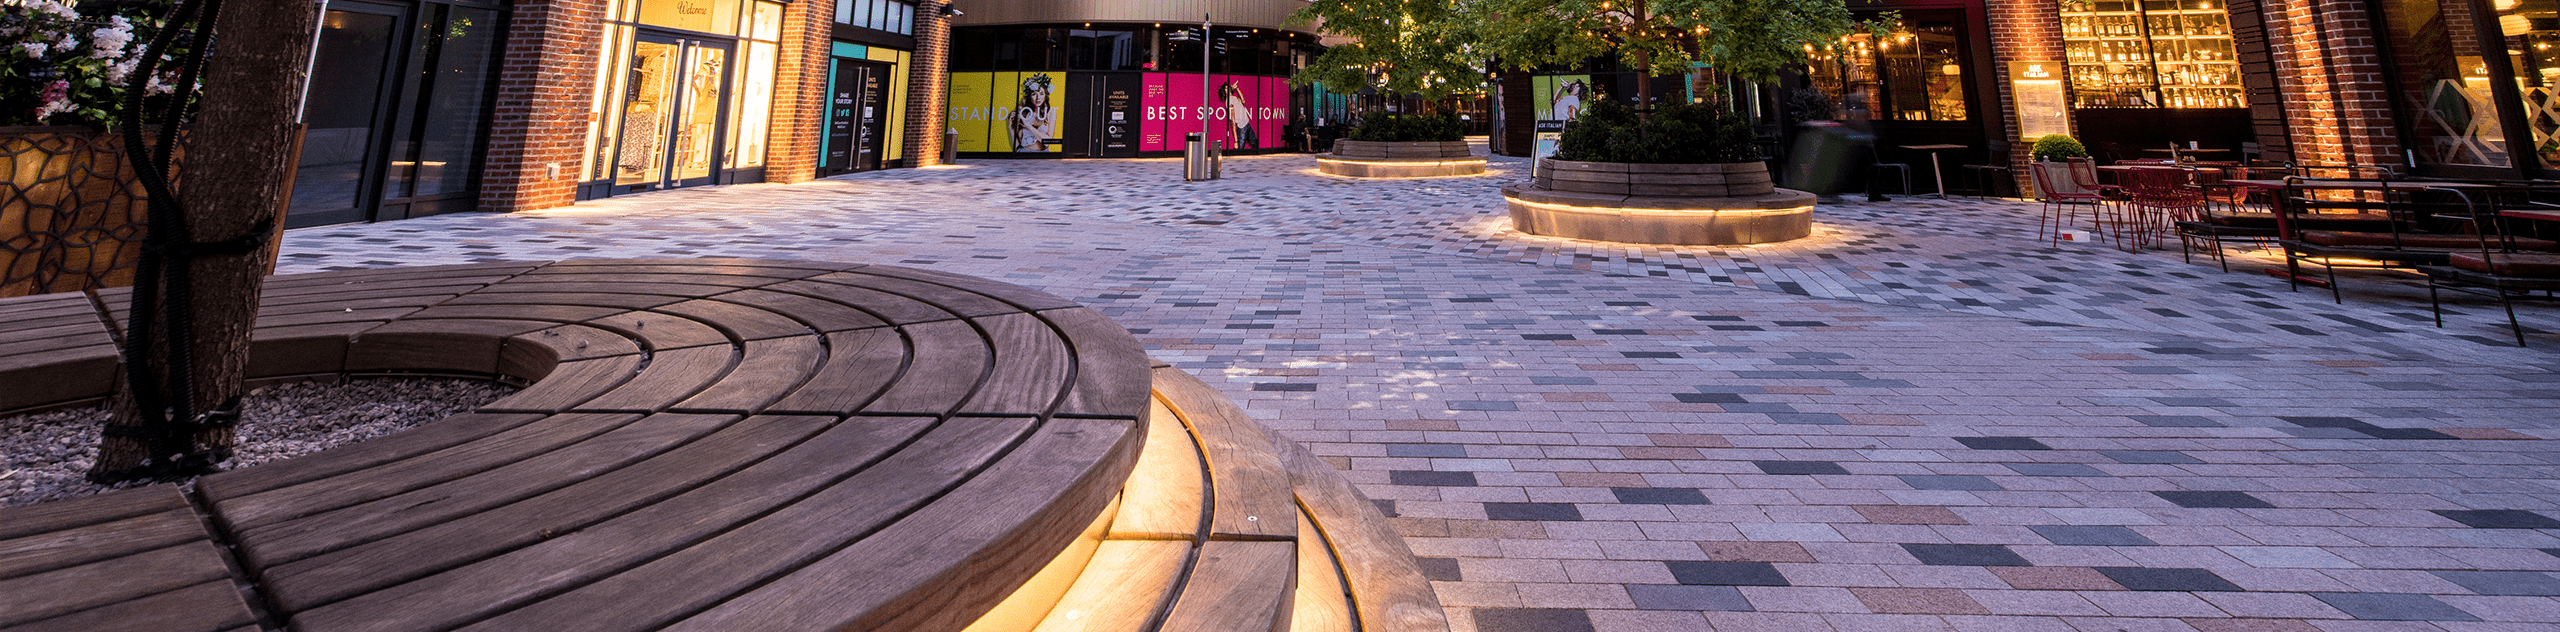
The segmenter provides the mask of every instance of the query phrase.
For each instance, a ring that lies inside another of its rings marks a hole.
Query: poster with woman
[[[1055,106],[1056,91],[1052,73],[1021,73],[1017,93],[1005,121],[1011,152],[1041,152],[1056,151],[1047,141],[1058,136],[1058,118]]]

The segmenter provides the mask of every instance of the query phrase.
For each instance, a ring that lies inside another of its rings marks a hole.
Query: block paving
[[[2037,237],[2037,204],[2002,199],[1825,203],[1808,240],[1751,247],[1646,247],[1544,238],[1510,232],[1496,186],[1526,178],[1527,162],[1497,156],[1486,176],[1372,181],[1319,175],[1308,156],[1230,157],[1225,180],[1184,184],[1175,161],[969,161],[958,167],[871,172],[806,183],[679,190],[514,214],[473,214],[289,231],[279,272],[597,257],[758,257],[880,262],[975,275],[1044,290],[1100,308],[1147,343],[1152,354],[1215,385],[1264,423],[1331,460],[1394,518],[1460,631],[1648,630],[2467,631],[2546,630],[2560,626],[2560,461],[2546,441],[2560,437],[2560,309],[2520,304],[2533,348],[2515,348],[2495,303],[2450,296],[2445,329],[2432,326],[2424,284],[2405,272],[2342,271],[2344,301],[2257,272],[2281,259],[2235,249],[2232,272],[2168,248],[2129,253],[2104,244],[2053,244]]]

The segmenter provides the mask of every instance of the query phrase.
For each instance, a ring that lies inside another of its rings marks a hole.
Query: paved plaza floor
[[[2547,440],[2560,438],[2560,306],[2520,305],[2534,347],[2517,349],[2495,303],[2462,296],[2434,328],[2423,283],[2401,272],[2342,272],[2344,302],[2257,272],[2279,258],[2238,252],[2228,274],[2208,259],[2038,240],[2034,203],[1935,199],[1823,205],[1813,238],[1761,247],[1637,247],[1510,233],[1496,186],[1526,179],[1526,162],[1498,157],[1486,176],[1372,181],[1321,176],[1307,156],[1231,157],[1224,181],[1181,183],[1177,161],[966,161],[959,167],[872,172],[808,183],[679,190],[509,215],[474,214],[289,231],[280,272],[597,257],[750,257],[862,261],[975,275],[1041,289],[1094,306],[1131,329],[1157,356],[1218,386],[1267,425],[1327,456],[1389,513],[1423,563],[1459,631],[1633,630],[2480,631],[2560,629],[2560,460]]]

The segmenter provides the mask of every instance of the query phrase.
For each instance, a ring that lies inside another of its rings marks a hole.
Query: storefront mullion
[[[591,106],[581,199],[641,191],[707,184],[762,181],[778,52],[780,4],[753,0],[617,0],[608,6],[596,92]]]

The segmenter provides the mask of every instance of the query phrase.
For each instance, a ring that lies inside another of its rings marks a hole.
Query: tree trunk
[[[203,97],[190,134],[186,170],[194,175],[180,194],[189,232],[196,243],[236,242],[265,230],[264,241],[276,237],[296,122],[312,41],[316,34],[318,3],[312,0],[224,0],[215,25],[220,38],[207,53]],[[186,304],[160,303],[162,314],[184,309],[192,324],[190,352],[193,393],[165,393],[167,399],[185,397],[191,411],[204,412],[236,404],[245,374],[248,347],[265,275],[270,271],[271,248],[257,247],[200,254],[182,264],[186,257],[173,257],[163,275],[186,274],[191,290]],[[104,481],[197,474],[228,458],[236,437],[232,427],[208,427],[194,432],[192,453],[157,454],[147,437],[168,429],[137,427],[160,417],[140,415],[128,386],[106,431],[90,479]],[[165,317],[154,348],[146,350],[150,375],[169,384],[168,321]],[[171,423],[188,424],[194,420],[172,418]]]

